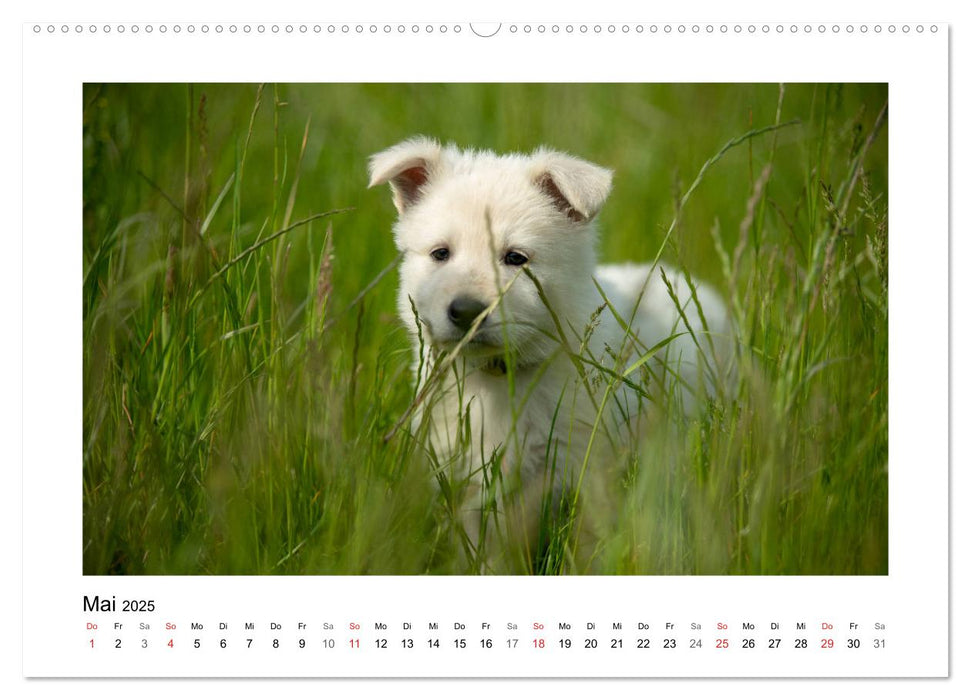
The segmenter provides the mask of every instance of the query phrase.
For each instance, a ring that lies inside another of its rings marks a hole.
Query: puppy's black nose
[[[468,331],[477,317],[486,309],[487,305],[475,299],[465,296],[461,296],[454,299],[448,307],[448,316],[450,321],[457,327],[463,331]]]

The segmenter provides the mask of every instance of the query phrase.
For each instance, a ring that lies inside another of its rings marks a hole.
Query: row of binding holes
[[[193,33],[266,34],[292,33],[307,34],[433,34],[462,33],[461,25],[402,24],[338,25],[276,25],[207,25],[114,25],[52,25],[33,25],[34,33],[71,33],[147,33]],[[752,25],[715,25],[681,24],[675,25],[613,24],[519,25],[513,24],[508,26],[509,33],[596,34],[606,33],[665,34],[725,34],[842,33],[881,33],[885,30],[892,34],[898,31],[897,25],[799,25]],[[911,25],[904,24],[898,30],[906,35],[912,30]],[[914,25],[913,30],[917,33],[924,33],[925,25]],[[935,34],[938,30],[937,25],[929,25],[929,31]]]
[[[204,34],[214,33],[245,34],[295,34],[321,33],[334,34],[366,34],[391,33],[406,34],[461,33],[464,29],[459,25],[405,25],[401,24],[395,25],[318,25],[276,25],[234,25],[158,25],[90,25],[86,27],[79,24],[72,26],[65,24],[58,27],[54,25],[46,25],[46,32],[52,34],[58,31],[62,33],[119,33],[180,33],[185,32],[191,34],[198,32]],[[40,25],[33,25],[33,33],[41,33],[45,28]]]
[[[781,25],[751,25],[713,25],[709,24],[649,25],[640,24],[580,25],[514,25],[508,27],[510,33],[557,33],[564,32],[568,34],[578,33],[583,34],[617,33],[658,34],[656,33],[728,34],[813,33],[824,34],[828,32],[836,34],[843,32],[850,34],[855,32],[864,33],[870,32],[881,33],[885,28],[881,25],[808,25]],[[911,25],[900,25],[899,30],[905,34],[911,31]],[[885,30],[894,34],[899,28],[895,25],[888,25]],[[923,33],[925,29],[924,25],[916,25],[912,28],[918,33]],[[929,29],[931,33],[936,33],[938,29],[937,25],[930,25]]]

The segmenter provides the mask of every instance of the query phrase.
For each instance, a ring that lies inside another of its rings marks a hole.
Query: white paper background
[[[943,557],[944,514],[940,498],[946,486],[946,475],[927,466],[947,463],[946,436],[941,440],[946,376],[945,333],[946,318],[944,280],[946,247],[927,233],[947,225],[946,211],[921,209],[918,204],[933,201],[938,191],[934,177],[916,177],[897,170],[898,161],[922,163],[927,151],[940,152],[944,131],[923,129],[919,107],[940,92],[941,74],[923,74],[919,56],[908,56],[902,51],[877,65],[797,60],[791,36],[776,46],[780,59],[765,66],[766,44],[742,40],[733,42],[733,61],[706,59],[715,46],[713,36],[671,38],[672,45],[683,50],[688,41],[697,46],[697,61],[644,73],[635,61],[622,61],[607,71],[597,63],[578,62],[569,74],[554,76],[543,70],[529,75],[515,59],[523,37],[512,40],[509,50],[492,55],[478,72],[453,61],[439,67],[435,80],[684,80],[891,81],[891,236],[908,229],[915,232],[913,240],[894,238],[891,248],[891,280],[899,269],[926,271],[929,278],[916,292],[937,299],[938,316],[930,320],[922,313],[924,340],[934,338],[933,348],[899,339],[892,325],[891,407],[903,406],[904,414],[892,407],[891,426],[891,585],[894,589],[880,594],[881,582],[872,579],[875,601],[888,605],[918,604],[930,611],[925,620],[915,621],[913,632],[937,641],[946,631],[928,626],[946,591],[928,589],[925,573],[931,578]],[[69,243],[62,248],[40,247],[30,233],[77,230],[78,215],[70,205],[50,207],[51,192],[60,192],[62,202],[80,202],[80,153],[76,118],[71,128],[46,132],[47,155],[28,152],[23,177],[28,184],[42,181],[48,206],[24,196],[25,222],[23,288],[25,377],[24,413],[28,418],[24,434],[26,467],[24,524],[27,536],[24,557],[26,591],[45,589],[53,606],[59,606],[58,585],[71,580],[80,569],[78,539],[40,527],[56,511],[80,525],[78,490],[79,476],[71,474],[72,446],[80,444],[80,351],[71,353],[71,342],[79,343],[78,320],[74,306],[61,303],[78,282],[77,247]],[[429,64],[436,56],[434,42],[423,43],[417,53],[414,41],[409,42],[411,63],[385,61],[383,52],[394,49],[393,43],[374,40],[375,52],[341,68],[340,74],[324,72],[312,55],[303,56],[296,37],[266,37],[287,47],[287,66],[267,63],[268,50],[251,65],[237,60],[230,69],[192,61],[190,52],[172,51],[187,58],[182,66],[167,60],[165,73],[155,73],[151,67],[127,59],[146,37],[126,37],[111,47],[109,41],[97,41],[72,55],[49,56],[64,84],[77,83],[76,93],[64,95],[47,85],[46,95],[30,91],[41,86],[24,84],[24,95],[29,101],[44,100],[48,117],[67,106],[66,124],[71,124],[70,110],[79,104],[80,80],[254,80],[275,79],[316,81],[341,80],[419,80],[415,66],[427,65],[420,52],[427,48]],[[611,11],[610,3],[599,2],[596,7],[556,5],[555,13],[518,7],[518,12],[504,11],[498,2],[483,8],[440,7],[418,12],[395,3],[383,11],[371,12],[359,4],[332,8],[308,6],[286,13],[282,4],[246,9],[238,5],[229,13],[212,11],[200,19],[215,22],[245,21],[326,23],[330,19],[397,21],[427,20],[533,18],[547,23],[583,19],[607,23],[612,19],[638,21],[628,10]],[[813,3],[812,25],[837,21],[884,22],[911,17],[926,24],[956,19],[943,7],[933,14],[933,2],[910,8],[885,5],[882,17],[870,16],[834,2],[834,7]],[[749,24],[749,17],[766,18],[772,27],[781,17],[770,10],[733,11],[730,16],[713,6],[702,12],[681,4],[673,8],[654,8],[644,14],[646,23],[687,22]],[[16,19],[40,19],[63,23],[134,19],[130,8],[121,13],[66,7],[55,13],[28,7],[37,14]],[[737,690],[756,695],[784,692],[788,696],[832,691],[828,683],[781,685],[766,681],[734,685]],[[165,8],[147,8],[138,20],[183,21],[194,15],[192,3],[167,3]],[[16,329],[20,315],[20,281],[15,273],[4,280],[4,315]],[[961,542],[960,469],[954,469],[952,486],[955,533],[951,551],[957,555]],[[914,319],[908,302],[914,290],[891,288],[892,319]],[[19,691],[44,697],[68,691],[63,682],[21,682]],[[667,692],[718,692],[714,683],[666,682]],[[813,49],[825,55],[839,50],[840,37],[806,37]],[[17,402],[4,422],[4,443],[19,444],[18,430],[7,432],[18,420]],[[87,683],[86,692],[115,695],[130,685],[118,682],[99,685]],[[176,39],[215,51],[226,51],[217,37]],[[405,689],[447,693],[455,685],[442,681],[426,687],[411,683]],[[760,587],[740,579],[737,596],[760,596]],[[960,270],[957,258],[954,263],[955,318],[959,318]],[[955,150],[953,192],[960,192],[962,159]],[[909,402],[929,389],[933,392],[917,411],[906,410]],[[959,659],[961,625],[954,623],[952,658]],[[153,687],[153,692],[185,692],[184,682]],[[475,693],[508,692],[499,684],[474,685]],[[4,49],[19,48],[20,26],[14,26]],[[928,684],[931,693],[954,691],[955,682]],[[952,28],[953,56],[960,55],[960,24]],[[4,356],[4,372],[19,365],[20,360],[15,347],[11,357]],[[13,235],[7,253],[14,268],[20,251]],[[46,285],[53,267],[64,286],[52,290]],[[8,398],[15,395],[18,373],[11,373],[4,386],[9,388]],[[76,615],[77,596],[67,596],[65,614]],[[245,687],[260,694],[272,691],[268,681]],[[44,284],[30,273],[36,263],[44,265]],[[955,325],[955,358],[963,346],[959,324]],[[961,414],[955,413],[955,448],[959,447]],[[788,27],[794,16],[802,26],[807,14],[793,14],[780,20]],[[908,101],[896,102],[897,85],[907,89]],[[739,66],[762,65],[759,72],[739,74]],[[960,231],[961,211],[956,205],[952,231]],[[906,439],[907,435],[933,436],[929,444]],[[926,140],[896,138],[898,133],[922,134]],[[962,143],[960,127],[953,128],[953,142],[956,148]],[[3,655],[6,660],[20,656],[16,644]],[[58,440],[44,439],[44,432],[56,426]],[[557,689],[526,685],[535,692],[561,692]],[[13,518],[4,531],[19,532],[19,523]],[[915,469],[894,469],[898,454],[902,465],[915,465]],[[951,83],[958,88],[960,69],[955,67]],[[956,567],[953,588],[959,590],[960,569]],[[961,236],[954,235],[955,253],[960,253]],[[336,686],[318,686],[318,692],[335,692]],[[903,692],[917,692],[917,684],[911,681]],[[474,687],[466,683],[458,692],[468,695]],[[914,309],[927,307],[926,300],[914,300]],[[5,192],[16,191],[17,173]],[[961,109],[960,93],[955,89],[955,109]],[[960,598],[955,595],[954,614],[962,609]],[[947,164],[943,162],[930,163],[936,173]],[[42,414],[46,427],[29,420]],[[46,388],[34,382],[40,376],[50,383]],[[202,682],[203,691],[212,692],[216,686]],[[635,689],[639,686],[614,684],[613,688]],[[882,38],[900,47],[901,38]],[[89,72],[101,59],[103,71]],[[386,692],[392,689],[388,682],[375,689]],[[867,583],[863,578],[842,590]],[[960,663],[954,663],[952,671],[960,676]],[[143,684],[136,691],[144,695],[149,686]],[[960,369],[956,364],[954,379],[961,380]],[[858,683],[855,692],[871,692]],[[39,445],[44,447],[43,458],[37,459]],[[954,465],[960,465],[960,452],[955,453]],[[47,512],[34,510],[39,501]],[[640,688],[659,691],[657,684]],[[16,52],[6,64],[16,64]],[[296,690],[296,681],[283,686]],[[43,486],[41,501],[34,500]],[[895,195],[907,191],[908,199]],[[592,684],[580,683],[589,692]],[[7,516],[18,510],[11,505]],[[52,322],[53,313],[63,314]],[[961,123],[956,115],[951,124]]]

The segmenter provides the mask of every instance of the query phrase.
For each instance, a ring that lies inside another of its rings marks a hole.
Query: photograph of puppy
[[[889,555],[888,85],[884,84],[116,84],[85,84],[82,96],[82,455],[83,571],[91,575],[886,575]]]

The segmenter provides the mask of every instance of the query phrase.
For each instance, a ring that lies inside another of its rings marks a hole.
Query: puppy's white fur
[[[445,375],[440,394],[424,401],[434,450],[442,457],[465,457],[458,462],[472,474],[499,451],[505,479],[527,490],[550,469],[557,484],[569,483],[582,461],[605,387],[591,375],[582,381],[575,356],[587,370],[595,364],[622,370],[646,351],[675,335],[651,362],[676,370],[688,395],[704,390],[712,383],[704,376],[711,363],[699,354],[720,345],[728,330],[727,313],[717,293],[699,283],[693,297],[684,275],[666,273],[682,309],[673,301],[659,271],[639,264],[596,266],[596,217],[611,190],[612,171],[575,157],[543,148],[529,154],[498,155],[487,151],[463,150],[418,136],[375,155],[370,160],[370,186],[389,182],[399,217],[394,226],[395,243],[402,256],[398,304],[400,317],[414,337],[418,367],[419,335],[429,356],[421,358],[422,381],[430,380],[433,352],[448,353],[462,343],[467,330],[450,318],[450,306],[458,298],[478,300],[489,312],[462,345],[452,372]],[[623,384],[609,410],[629,422],[643,402]],[[522,269],[510,251],[526,257],[533,280]],[[632,322],[628,334],[615,315]],[[709,333],[705,335],[698,307],[702,308]]]

